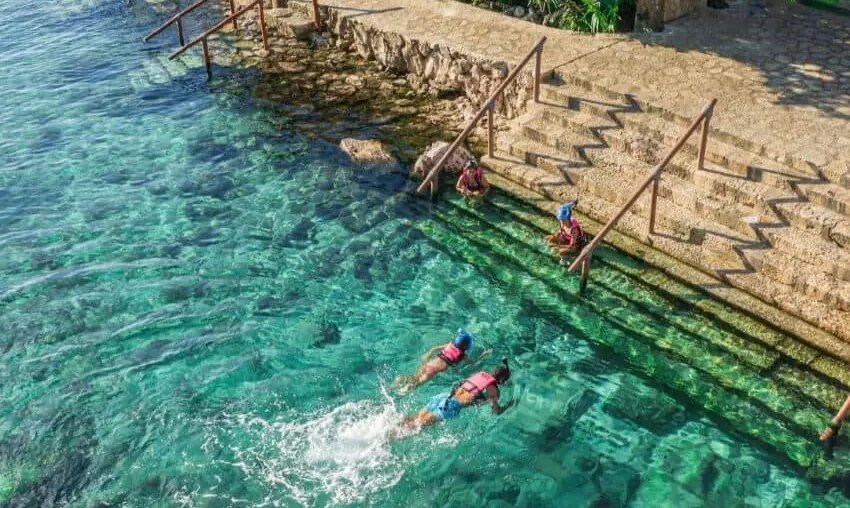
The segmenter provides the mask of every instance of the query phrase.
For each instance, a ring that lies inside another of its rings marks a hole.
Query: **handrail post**
[[[176,27],[179,45],[181,46],[185,45],[183,29],[182,23],[182,19],[178,18],[176,21]]]
[[[488,157],[494,157],[495,149],[494,119],[495,102],[491,101],[490,100],[488,110]]]
[[[534,102],[539,103],[541,79],[542,51],[543,49],[543,45],[544,44],[540,43],[537,48],[535,60],[534,83]]]
[[[713,115],[714,103],[712,102],[708,107],[704,115],[701,127],[701,138],[699,150],[697,171],[704,170],[705,155],[707,146],[707,141],[711,116]]]
[[[580,293],[584,293],[586,289],[591,266],[592,248],[585,256],[582,261],[581,268],[581,274],[580,283],[579,287]]]
[[[831,454],[831,449],[836,445],[838,434],[845,419],[850,411],[850,396],[848,396],[836,415],[832,419],[829,424],[820,435],[819,440],[822,442],[826,443],[827,451]]]
[[[315,27],[317,31],[321,31],[321,22],[319,8],[318,4],[318,0],[312,0],[312,4],[313,20]]]
[[[207,74],[209,79],[211,77],[211,67],[209,50],[207,41],[206,37],[202,39],[202,44],[204,57],[204,61]]]
[[[265,21],[263,2],[265,0],[260,0],[258,3],[259,16],[259,20],[264,50],[268,51],[269,48],[267,31]]]
[[[229,0],[230,12],[231,17],[235,12],[235,7],[234,0]],[[235,16],[232,20],[232,22],[234,30],[238,29],[237,22]]]
[[[656,208],[657,204],[657,197],[659,185],[660,175],[660,171],[659,171],[653,181],[651,195],[651,201],[649,219],[648,229],[649,235],[653,235],[655,232]]]

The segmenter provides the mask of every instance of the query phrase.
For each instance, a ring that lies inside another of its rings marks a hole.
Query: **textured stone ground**
[[[349,12],[357,21],[376,29],[447,46],[465,53],[517,62],[541,35],[547,36],[543,67],[593,82],[614,91],[635,94],[637,98],[685,117],[693,115],[705,99],[716,96],[719,100],[714,126],[720,131],[763,145],[778,156],[813,163],[831,179],[839,179],[850,170],[850,38],[850,19],[777,0],[766,3],[754,0],[718,12],[708,9],[670,24],[663,33],[639,35],[583,35],[547,28],[449,0],[410,1],[402,0],[327,0],[320,3]]]

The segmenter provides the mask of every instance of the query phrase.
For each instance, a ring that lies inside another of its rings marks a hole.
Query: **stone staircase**
[[[734,432],[788,458],[812,478],[823,481],[842,481],[850,468],[850,454],[843,446],[833,459],[825,458],[817,443],[817,435],[841,403],[850,385],[850,370],[843,364],[765,322],[737,311],[656,269],[615,249],[600,247],[594,257],[593,283],[583,297],[578,295],[578,277],[567,276],[544,242],[543,235],[557,226],[553,217],[541,215],[538,208],[553,204],[495,174],[492,182],[510,192],[491,191],[481,206],[446,192],[429,218],[414,224],[443,251],[478,268],[485,277],[495,279],[518,298],[552,317],[569,336],[597,345],[623,361],[629,369],[664,387],[673,397],[719,421]]]
[[[662,174],[658,201],[656,235],[647,236],[650,193],[646,193],[620,222],[616,230],[687,264],[823,330],[828,334],[807,340],[845,360],[850,359],[850,181],[831,181],[802,161],[770,157],[758,145],[714,132],[709,139],[704,171],[696,171],[698,136],[693,136]],[[610,219],[683,131],[684,119],[578,80],[566,81],[556,78],[542,87],[541,104],[531,104],[527,113],[513,121],[510,130],[498,136],[496,157],[483,159],[492,172],[556,202],[579,197],[579,211],[602,223]],[[702,104],[694,104],[695,114]]]

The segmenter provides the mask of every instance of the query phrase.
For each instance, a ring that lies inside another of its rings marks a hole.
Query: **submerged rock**
[[[423,178],[440,159],[444,155],[450,144],[441,140],[430,145],[417,160],[412,171],[412,175],[416,177]],[[466,161],[474,158],[470,152],[463,147],[458,147],[445,163],[443,169],[457,174],[463,167]]]
[[[293,331],[298,341],[307,344],[313,348],[322,348],[330,345],[339,343],[341,339],[341,331],[337,325],[325,319],[317,320],[318,319],[308,317],[298,323]]]
[[[361,140],[350,138],[345,138],[340,143],[340,148],[354,161],[363,164],[378,164],[397,165],[397,162],[385,144],[378,140]]]

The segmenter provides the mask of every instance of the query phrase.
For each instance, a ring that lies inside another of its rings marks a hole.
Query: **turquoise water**
[[[380,506],[832,506],[848,503],[839,491],[807,482],[804,468],[819,457],[809,438],[830,411],[777,389],[790,364],[775,364],[776,377],[759,375],[776,354],[741,340],[727,324],[713,322],[635,282],[628,274],[643,267],[608,250],[593,273],[596,284],[585,300],[574,298],[576,283],[543,255],[536,224],[546,224],[523,205],[499,194],[479,208],[446,198],[436,207],[410,196],[412,186],[401,171],[356,168],[331,144],[300,136],[283,108],[251,98],[260,76],[247,70],[216,69],[216,80],[207,84],[197,56],[164,66],[165,47],[144,46],[139,38],[166,15],[141,2],[68,0],[27,5],[0,0],[0,355],[0,506],[323,506],[337,504]],[[518,404],[499,418],[482,408],[466,410],[460,418],[399,442],[387,443],[384,434],[403,413],[414,411],[470,370],[450,373],[402,398],[387,387],[397,374],[414,371],[419,355],[463,325],[495,354],[511,356],[516,371],[503,396]]]

